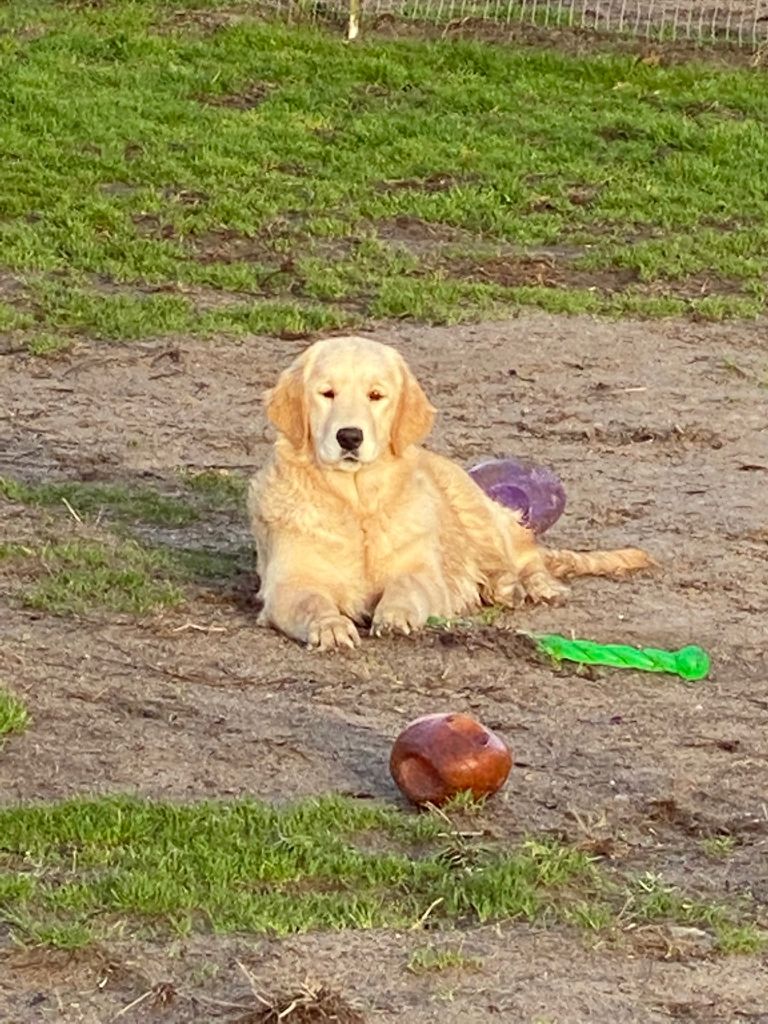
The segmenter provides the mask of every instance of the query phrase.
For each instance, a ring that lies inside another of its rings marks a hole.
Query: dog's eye
[[[382,400],[385,396],[377,390],[372,390],[368,396],[370,401],[375,402]]]
[[[335,398],[335,391],[332,389],[328,389],[320,393],[325,398],[331,400]]]

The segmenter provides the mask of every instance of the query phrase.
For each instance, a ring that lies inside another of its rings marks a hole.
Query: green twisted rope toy
[[[604,644],[583,640],[570,640],[557,634],[541,635],[527,633],[536,643],[538,650],[557,661],[566,660],[586,664],[602,665],[623,668],[632,668],[644,671],[674,674],[690,681],[700,680],[706,677],[710,668],[710,658],[701,647],[691,645],[674,652],[651,648],[639,648],[616,644]]]

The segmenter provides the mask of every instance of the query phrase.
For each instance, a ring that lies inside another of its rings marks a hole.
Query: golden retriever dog
[[[568,591],[562,579],[580,575],[619,575],[654,564],[645,552],[633,548],[585,553],[543,549],[514,512],[489,499],[463,468],[420,446],[432,428],[435,411],[404,360],[394,348],[360,336],[317,341],[299,356],[265,395],[267,417],[279,433],[270,461],[249,483],[248,506],[257,552],[263,607],[259,620],[320,651],[359,644],[358,626],[369,625],[374,636],[393,630],[407,634],[422,627],[431,616],[450,618],[472,612],[487,603],[513,608],[524,602],[559,602]]]

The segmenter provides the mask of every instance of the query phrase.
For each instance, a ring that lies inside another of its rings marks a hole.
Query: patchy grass
[[[203,584],[231,579],[240,572],[252,567],[254,557],[252,548],[246,547],[234,552],[225,552],[196,548],[179,548],[167,546],[163,547],[157,546],[154,550],[162,554],[175,573],[182,579]]]
[[[434,973],[449,970],[463,970],[476,971],[482,969],[482,961],[478,958],[465,955],[462,950],[446,947],[427,946],[414,950],[408,961],[408,970],[415,974]]]
[[[46,332],[37,333],[33,331],[26,334],[25,341],[25,348],[30,355],[43,358],[52,358],[64,355],[72,349],[75,340],[65,335]]]
[[[184,604],[189,596],[189,585],[220,587],[251,566],[252,552],[250,548],[233,553],[147,544],[106,534],[96,534],[87,538],[48,543],[38,548],[22,545],[6,545],[7,550],[0,549],[0,558],[16,559],[17,596],[25,606],[58,615],[79,614],[101,611],[141,615]]]
[[[736,840],[733,836],[727,835],[718,835],[703,839],[701,844],[704,851],[708,856],[714,859],[724,859],[730,856],[736,846]]]
[[[515,851],[488,855],[473,872],[456,872],[442,853],[446,825],[443,818],[402,814],[394,810],[330,797],[285,809],[249,802],[176,806],[112,799],[0,810],[0,834],[4,835],[0,863],[6,891],[4,917],[22,931],[39,939],[43,928],[114,924],[116,919],[137,926],[185,932],[195,928],[280,934],[323,928],[409,927],[431,913],[439,918],[535,918],[567,896],[566,886],[595,873],[586,855],[552,844],[530,843]],[[402,846],[402,852],[363,853],[354,840],[371,832]]]
[[[177,528],[185,527],[198,521],[205,514],[216,512],[230,513],[244,507],[247,479],[239,474],[213,470],[180,473],[181,484],[186,492],[183,496],[167,495],[152,487],[121,484],[78,481],[29,483],[6,477],[0,477],[0,499],[36,507],[68,510],[79,518],[89,521]]]
[[[172,527],[180,527],[188,525],[199,518],[199,512],[187,502],[180,499],[166,496],[151,488],[133,488],[121,485],[75,481],[71,482],[28,484],[15,480],[0,477],[0,496],[10,501],[38,507],[69,508],[80,517],[101,519],[104,514],[111,519]]]
[[[740,918],[724,902],[708,902],[693,898],[666,883],[658,875],[647,873],[632,881],[628,888],[624,912],[630,919],[638,923],[665,922],[706,929],[714,933],[716,948],[724,953],[752,953],[768,947],[768,933],[753,920]]]
[[[427,626],[433,629],[440,630],[470,629],[479,626],[493,626],[505,610],[501,607],[496,605],[483,608],[472,616],[453,618],[448,618],[441,616],[432,616],[427,619]]]
[[[102,532],[91,530],[73,538],[51,541],[41,545],[7,543],[0,545],[0,562],[5,563],[4,575],[17,599],[27,607],[60,615],[108,612],[141,615],[181,605],[188,599],[190,585],[219,587],[250,567],[253,554],[250,548],[235,552],[218,552],[195,548],[180,548],[157,544],[152,545]]]
[[[0,269],[12,284],[0,305],[0,330],[17,330],[33,354],[54,354],[80,335],[127,340],[172,333],[301,335],[390,316],[449,323],[534,305],[552,311],[623,315],[753,316],[765,310],[768,263],[768,198],[762,185],[768,154],[765,72],[704,64],[655,65],[605,50],[585,58],[545,49],[450,40],[364,41],[351,48],[339,37],[243,17],[202,34],[192,19],[174,19],[170,1],[57,5],[21,0],[0,10],[0,41],[4,70],[0,91],[0,146],[7,157],[0,172]]]
[[[564,920],[601,929],[647,920],[696,921],[717,929],[724,951],[749,952],[764,936],[747,915],[696,904],[664,886],[665,904],[634,906],[632,892],[602,873],[586,854],[551,841],[526,840],[518,848],[478,846],[458,863],[451,852],[457,838],[444,814],[405,814],[386,806],[328,797],[290,806],[276,807],[251,801],[171,805],[126,798],[80,799],[59,804],[0,808],[0,918],[28,941],[74,946],[118,929],[135,934],[202,931],[239,932],[280,935],[317,929],[411,927],[426,922],[451,924],[517,919],[547,923]],[[470,966],[470,961],[445,948],[415,954],[411,969],[434,970]],[[573,911],[600,892],[611,911],[598,923],[587,921]],[[637,891],[648,893],[648,878]]]
[[[568,922],[591,931],[601,931],[610,927],[614,918],[614,910],[609,904],[595,900],[576,901],[563,915]]]
[[[141,615],[166,607],[172,607],[183,603],[184,596],[178,585],[168,578],[170,565],[162,555],[131,541],[75,540],[45,544],[34,553],[38,572],[35,580],[23,590],[22,601],[28,607],[56,614],[83,614],[98,610]]]
[[[714,926],[718,949],[725,954],[755,954],[765,952],[768,948],[768,933],[751,922],[740,924],[722,922]]]
[[[21,558],[28,556],[32,556],[35,550],[27,545],[15,542],[0,542],[0,561]]]
[[[244,497],[245,478],[209,471],[197,474],[182,474],[182,483],[187,493],[184,497],[167,496],[151,488],[74,481],[32,484],[0,477],[0,498],[38,508],[49,508],[57,513],[46,526],[46,543],[0,542],[0,562],[4,563],[3,575],[25,606],[57,614],[83,614],[97,610],[141,615],[185,602],[187,584],[219,587],[253,565],[251,548],[223,552],[159,542],[154,536],[157,528],[182,529],[213,513],[235,514]]]
[[[2,744],[3,737],[9,734],[22,732],[26,729],[29,718],[26,707],[18,698],[5,688],[0,688],[0,748]]]
[[[248,481],[244,476],[224,470],[205,470],[197,472],[187,472],[183,474],[183,479],[188,489],[194,493],[201,496],[207,503],[216,505],[224,509],[230,506],[240,506],[244,508],[245,497]]]
[[[722,368],[729,373],[744,380],[752,381],[757,387],[764,388],[768,388],[768,366],[764,368],[761,372],[755,373],[745,369],[732,357],[727,357],[723,359]]]

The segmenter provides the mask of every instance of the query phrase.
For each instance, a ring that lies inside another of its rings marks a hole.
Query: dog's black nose
[[[338,430],[336,436],[337,441],[341,449],[345,451],[351,452],[360,447],[363,440],[363,431],[355,427],[347,427]]]

